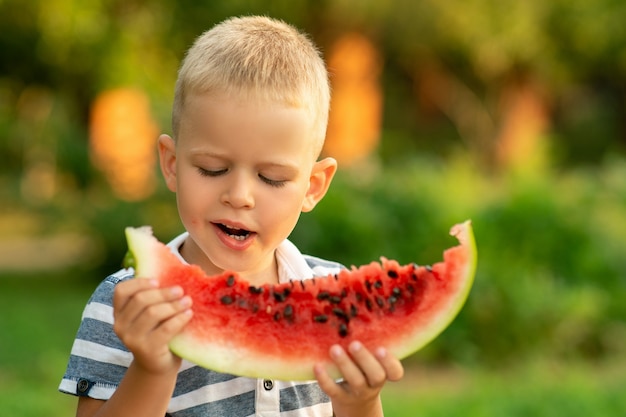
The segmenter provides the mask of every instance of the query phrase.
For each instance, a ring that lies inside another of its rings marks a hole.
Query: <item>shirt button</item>
[[[84,379],[80,379],[77,383],[77,394],[82,395],[83,395],[87,394],[91,387],[91,385],[88,381]]]
[[[266,391],[271,391],[274,385],[274,384],[272,380],[263,380],[263,386]]]

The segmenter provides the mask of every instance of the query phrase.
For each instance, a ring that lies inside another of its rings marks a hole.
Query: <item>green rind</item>
[[[135,272],[135,276],[139,278],[158,278],[162,271],[163,267],[169,263],[174,262],[179,263],[180,261],[165,245],[157,240],[153,235],[152,228],[148,226],[137,227],[139,228],[127,227],[125,230],[128,246],[128,251],[125,257],[125,262],[129,262],[129,266],[133,268]]]
[[[409,338],[403,346],[398,346],[392,349],[392,353],[400,359],[407,357],[421,349],[441,334],[454,320],[458,315],[467,300],[474,281],[477,262],[477,250],[471,221],[468,220],[463,223],[457,224],[451,228],[450,234],[458,239],[461,246],[467,249],[468,261],[465,265],[465,272],[460,280],[464,284],[451,301],[448,309],[442,310],[438,320],[433,320],[428,328],[424,328],[418,329],[413,338]],[[444,252],[444,262],[445,260],[446,252],[458,248],[454,247]]]
[[[254,378],[260,378],[291,381],[303,381],[315,379],[313,371],[313,364],[306,361],[291,362],[287,363],[277,355],[270,357],[265,357],[261,360],[250,361],[250,358],[257,356],[253,350],[238,346],[226,346],[214,343],[198,344],[196,340],[189,338],[183,333],[174,338],[170,344],[170,348],[175,354],[203,367],[219,372]],[[319,361],[325,364],[330,374],[339,378],[339,371],[328,361]]]

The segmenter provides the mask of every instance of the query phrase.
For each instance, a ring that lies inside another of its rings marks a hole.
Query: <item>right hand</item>
[[[131,279],[120,283],[116,286],[113,299],[114,319],[114,331],[120,339],[133,354],[134,358],[134,365],[149,373],[160,374],[175,372],[179,369],[182,360],[171,352],[168,345],[172,338],[181,331],[190,320],[192,315],[190,297],[184,295],[181,287],[159,288],[157,281],[149,279]]]

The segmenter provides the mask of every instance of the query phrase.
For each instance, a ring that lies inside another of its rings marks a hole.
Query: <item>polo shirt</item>
[[[276,381],[241,377],[211,371],[184,360],[178,374],[176,386],[167,411],[171,417],[209,416],[318,417],[328,417],[332,415],[332,407],[329,399],[315,381]],[[59,387],[60,392],[103,400],[108,400],[116,390],[132,360],[132,355],[113,331],[113,312],[112,301],[115,284],[133,278],[134,270],[124,268],[103,280],[93,293],[84,310],[79,328],[71,350],[68,365]],[[339,264],[303,254],[288,239],[277,248],[276,256],[278,267],[279,283],[336,273],[343,267]],[[173,253],[183,262],[179,249],[189,234],[183,233],[168,244]]]

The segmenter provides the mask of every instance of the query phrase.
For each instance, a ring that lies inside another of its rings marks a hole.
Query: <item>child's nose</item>
[[[233,173],[229,185],[222,195],[222,202],[235,208],[250,208],[254,207],[254,203],[253,190],[254,182],[252,178],[244,173]]]

